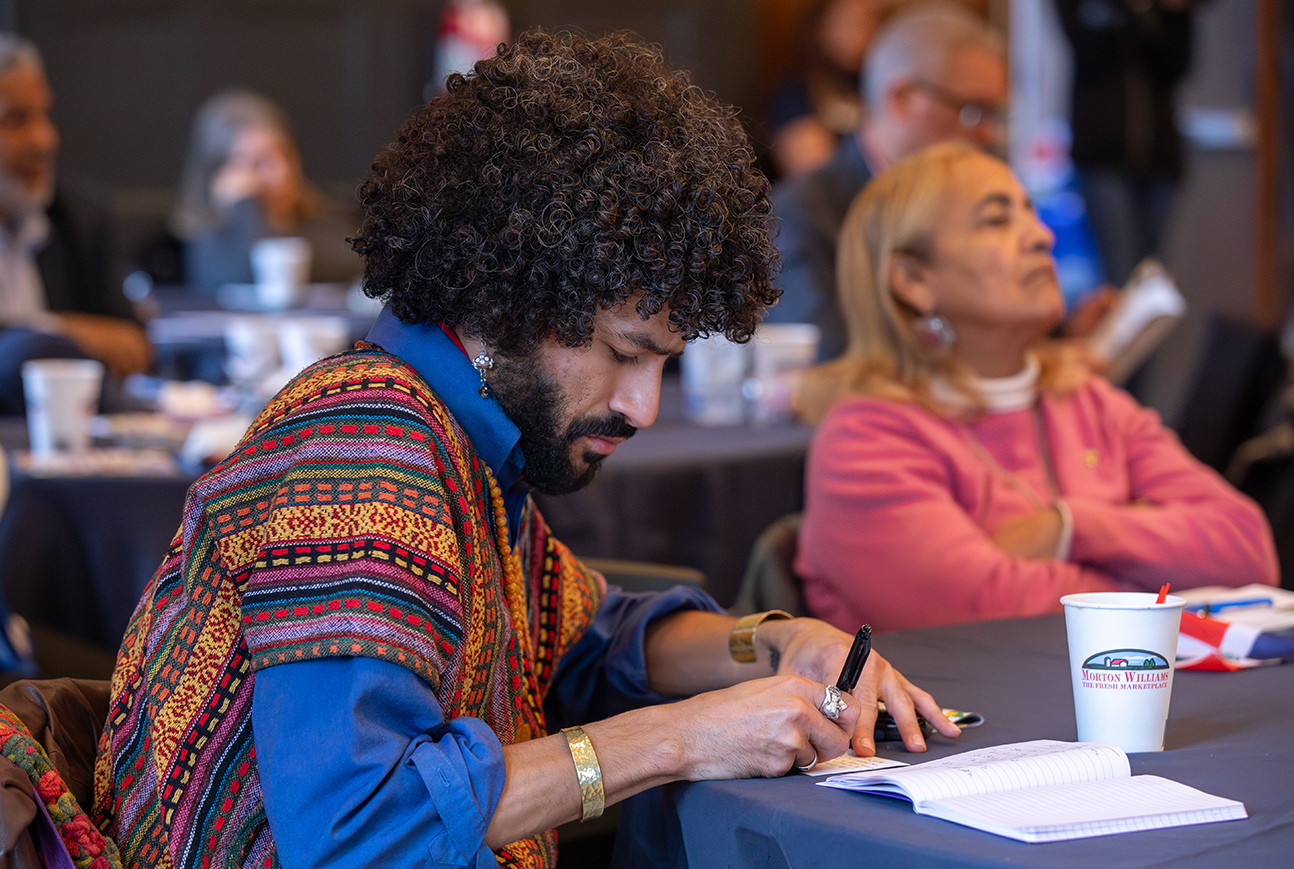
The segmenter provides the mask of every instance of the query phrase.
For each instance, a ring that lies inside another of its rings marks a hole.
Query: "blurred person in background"
[[[866,59],[865,83],[866,117],[853,133],[842,138],[830,161],[807,175],[778,182],[772,194],[780,231],[775,240],[784,265],[778,282],[784,294],[768,315],[769,322],[807,322],[820,326],[819,360],[832,359],[846,348],[845,325],[836,296],[837,236],[850,202],[873,175],[899,159],[926,146],[950,139],[963,139],[989,151],[1001,148],[1008,91],[1003,40],[987,24],[958,3],[934,1],[908,6],[880,28]]]
[[[1176,590],[1208,585],[1274,584],[1279,576],[1270,527],[1259,507],[1190,455],[1154,413],[1085,368],[1071,345],[1044,341],[1064,308],[1051,252],[1054,239],[1007,165],[964,143],[944,143],[913,155],[875,178],[850,208],[841,236],[841,297],[850,333],[846,355],[806,373],[801,404],[811,421],[821,422],[807,461],[805,503],[796,564],[810,613],[843,628],[866,618],[878,631],[1059,612],[1062,594],[1096,591],[1156,591],[1166,582]]]
[[[1193,15],[1197,0],[1055,0],[1062,27],[1073,49],[1073,80],[1071,102],[1072,154],[1080,189],[1108,283],[1122,287],[1142,259],[1163,256],[1162,245],[1183,166],[1182,137],[1177,127],[1174,100],[1176,89],[1191,67],[1194,34]]]
[[[61,139],[51,117],[54,98],[39,52],[29,40],[10,34],[0,34],[0,327],[0,410],[11,413],[22,412],[20,364],[28,358],[89,357],[102,361],[113,375],[124,376],[149,369],[152,351],[141,327],[132,318],[132,309],[112,268],[110,222],[105,209],[92,194],[56,180],[56,163]]]
[[[499,46],[511,40],[511,30],[508,12],[498,0],[449,0],[439,14],[433,57],[433,72],[423,91],[424,102],[445,91],[447,76],[453,73],[468,74],[477,61],[493,56]]]
[[[304,178],[300,153],[283,110],[266,97],[249,91],[229,89],[210,98],[198,110],[193,126],[176,206],[171,217],[171,231],[185,243],[185,283],[211,293],[226,284],[248,284],[254,281],[250,250],[257,240],[270,237],[303,237],[311,244],[311,282],[350,283],[357,278],[363,266],[346,241],[358,225],[358,209],[328,199]]]
[[[863,112],[860,82],[866,52],[881,22],[888,0],[816,0],[801,19],[792,69],[778,87],[768,112],[771,154],[777,174],[783,178],[806,174],[829,160],[841,137],[852,134],[861,124]]]

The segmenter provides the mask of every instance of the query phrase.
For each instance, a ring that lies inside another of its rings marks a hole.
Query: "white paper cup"
[[[283,367],[295,373],[315,362],[346,349],[350,346],[350,322],[344,318],[331,316],[299,317],[288,319],[281,324],[278,332],[279,352]]]
[[[773,378],[787,371],[802,369],[813,365],[816,361],[821,331],[817,325],[806,323],[768,323],[761,324],[751,342],[755,375],[762,378]]]
[[[680,363],[683,387],[685,414],[690,420],[702,425],[736,425],[744,421],[746,411],[743,387],[749,365],[749,346],[732,343],[720,334],[693,341],[687,346]]]
[[[792,398],[803,370],[811,366],[816,362],[821,333],[819,326],[807,323],[772,323],[761,325],[750,343],[753,360],[754,383],[748,384],[747,391],[753,402],[752,414],[757,422],[767,422],[791,417]]]
[[[83,453],[89,446],[89,418],[95,414],[105,367],[98,361],[81,359],[40,359],[23,362],[22,372],[30,446],[33,455],[40,457],[58,452]]]
[[[1169,595],[1163,604],[1157,604],[1157,593],[1110,592],[1073,594],[1060,598],[1064,607],[1079,741],[1110,743],[1130,752],[1161,751],[1173,680],[1175,654],[1184,598]]]
[[[300,237],[280,237],[261,239],[253,243],[250,251],[251,263],[256,286],[257,303],[264,310],[280,310],[291,306],[299,299],[301,289],[308,281],[311,266],[312,250],[308,240]]]
[[[231,381],[240,386],[254,386],[281,366],[278,330],[282,319],[271,315],[250,314],[231,318],[225,323],[224,334],[226,353],[226,371]]]

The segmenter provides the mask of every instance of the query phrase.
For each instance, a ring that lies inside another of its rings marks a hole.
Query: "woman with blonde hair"
[[[1006,164],[961,142],[927,148],[884,171],[853,202],[842,230],[837,276],[850,339],[845,355],[807,374],[801,396],[803,415],[821,425],[810,452],[797,565],[811,613],[843,628],[867,621],[879,630],[1058,612],[1061,595],[1078,591],[1131,590],[1276,582],[1278,572],[1269,526],[1257,506],[1188,454],[1155,414],[1083,367],[1076,353],[1044,341],[1063,309],[1051,248],[1054,240]]]

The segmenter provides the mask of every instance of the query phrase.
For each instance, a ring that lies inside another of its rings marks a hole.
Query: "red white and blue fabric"
[[[1231,671],[1294,659],[1294,637],[1265,631],[1254,625],[1229,622],[1183,611],[1177,651],[1176,669]]]

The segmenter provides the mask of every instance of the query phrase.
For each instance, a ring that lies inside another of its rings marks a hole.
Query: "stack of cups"
[[[1169,595],[1161,604],[1154,593],[1105,592],[1073,594],[1060,598],[1064,607],[1079,741],[1114,744],[1127,752],[1162,751],[1172,686],[1176,649],[1184,598]]]

